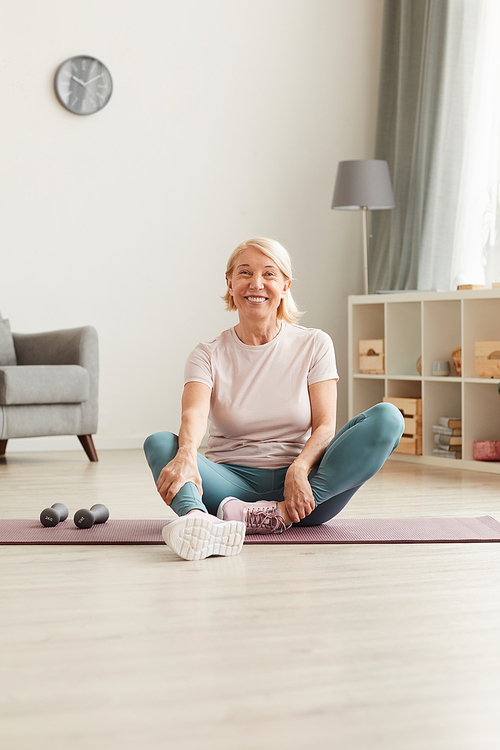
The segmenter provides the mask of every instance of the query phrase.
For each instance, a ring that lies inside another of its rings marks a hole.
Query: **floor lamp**
[[[363,222],[363,249],[364,293],[368,295],[368,245],[367,210],[393,209],[395,205],[387,161],[380,160],[351,160],[339,162],[332,205],[332,209],[353,210],[361,210]]]

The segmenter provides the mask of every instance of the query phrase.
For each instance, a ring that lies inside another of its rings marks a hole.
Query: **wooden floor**
[[[130,749],[215,750],[308,750],[313,747],[352,750],[497,750],[500,746],[500,546],[496,544],[434,544],[426,545],[247,545],[240,556],[185,563],[165,546],[0,546],[0,676],[2,687],[1,745],[9,750],[126,750]],[[0,461],[0,517],[37,518],[42,508],[60,500],[73,511],[100,502],[107,504],[113,518],[171,517],[158,497],[140,451],[101,452],[99,464],[90,464],[82,453],[12,453]],[[500,480],[494,475],[390,462],[356,495],[342,514],[346,517],[383,517],[433,515],[492,515],[500,520]]]

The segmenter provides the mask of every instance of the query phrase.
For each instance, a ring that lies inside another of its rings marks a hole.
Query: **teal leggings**
[[[399,409],[388,403],[380,403],[350,420],[333,438],[319,463],[313,469],[308,477],[316,504],[315,509],[296,526],[312,526],[321,524],[338,514],[362,484],[375,475],[396,447],[403,433],[404,421]],[[215,463],[198,453],[198,465],[203,487],[203,501],[194,484],[189,482],[184,485],[173,499],[171,506],[175,513],[180,516],[197,509],[216,515],[219,504],[226,496],[234,496],[249,503],[259,500],[283,501],[284,497],[284,480],[288,468],[270,469]],[[176,454],[178,447],[177,435],[167,432],[159,432],[148,437],[144,444],[146,457],[156,482],[162,469]]]

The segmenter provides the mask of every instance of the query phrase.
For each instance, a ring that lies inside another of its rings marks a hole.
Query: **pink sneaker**
[[[234,497],[230,496],[222,501],[217,511],[217,517],[226,521],[238,521],[243,522],[246,526],[246,534],[262,534],[281,533],[288,528],[282,516],[281,512],[277,507],[277,503],[273,501],[258,501],[254,503],[246,502]]]
[[[242,550],[245,534],[245,525],[237,521],[222,521],[202,511],[196,511],[169,522],[163,529],[162,535],[167,545],[181,557],[187,560],[200,560],[213,555],[230,556],[238,554]]]

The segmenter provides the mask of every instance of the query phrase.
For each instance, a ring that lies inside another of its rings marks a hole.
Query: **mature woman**
[[[299,314],[290,291],[292,276],[290,259],[285,249],[275,240],[259,238],[241,243],[229,257],[226,272],[227,291],[224,297],[228,310],[237,310],[239,322],[213,340],[198,345],[187,359],[179,436],[164,432],[151,435],[143,446],[160,495],[179,517],[164,527],[163,536],[167,544],[183,558],[192,560],[214,555],[231,555],[239,553],[246,533],[280,533],[291,525],[319,525],[338,514],[361,485],[378,471],[401,439],[404,423],[400,412],[390,404],[380,403],[351,420],[335,435],[337,372],[333,344],[329,336],[321,330],[304,328],[295,323]],[[207,455],[197,453],[210,419]]]

